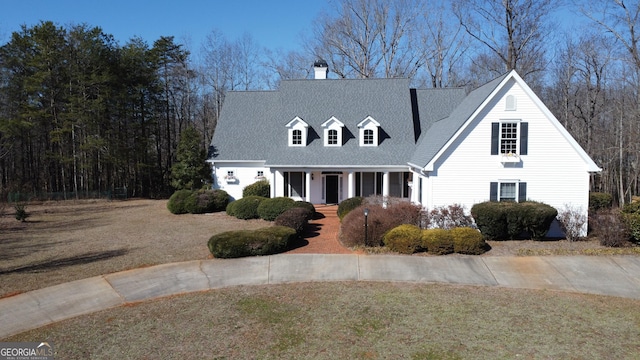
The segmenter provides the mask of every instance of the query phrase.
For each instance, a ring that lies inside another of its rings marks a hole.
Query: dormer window
[[[292,132],[292,145],[302,145],[302,131],[298,129],[294,129]]]
[[[359,123],[357,125],[359,129],[359,146],[378,146],[379,138],[379,130],[380,124],[374,119],[370,116],[369,116]]]
[[[343,140],[342,132],[344,124],[336,118],[332,117],[321,125],[324,130],[324,146],[342,146],[342,138]]]
[[[374,145],[374,131],[370,129],[366,129],[364,130],[363,141],[363,145]]]
[[[294,146],[303,147],[307,145],[308,124],[298,117],[297,116],[286,125],[288,129],[288,146]]]

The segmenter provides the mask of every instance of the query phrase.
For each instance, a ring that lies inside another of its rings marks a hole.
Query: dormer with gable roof
[[[324,134],[324,146],[333,147],[338,147],[342,146],[343,142],[343,131],[344,125],[341,121],[334,117],[331,117],[330,119],[324,122],[321,126],[324,130],[323,132]]]
[[[286,126],[288,129],[288,146],[293,147],[304,147],[307,145],[308,131],[308,124],[299,117],[296,117],[286,124]]]
[[[359,146],[378,146],[379,142],[379,131],[380,125],[373,117],[369,116],[356,125],[359,129]]]

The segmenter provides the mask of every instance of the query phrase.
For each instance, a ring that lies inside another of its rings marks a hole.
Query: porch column
[[[311,171],[307,171],[306,173],[305,171],[305,200],[306,202],[310,202],[311,184]]]
[[[284,183],[284,179],[283,175],[281,171],[276,170],[273,174],[273,177],[271,185],[270,193],[272,198],[282,196],[284,196],[284,193],[282,189]]]
[[[355,172],[352,171],[348,172],[348,198],[351,198],[355,196],[355,178],[354,173]]]
[[[389,197],[390,192],[389,179],[389,173],[390,172],[386,171],[383,174],[383,187],[382,191],[383,199],[383,207],[385,207],[386,209],[387,203],[386,199]]]

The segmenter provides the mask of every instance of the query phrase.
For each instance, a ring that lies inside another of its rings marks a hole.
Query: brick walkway
[[[319,218],[311,220],[309,224],[308,229],[304,235],[304,239],[298,243],[294,245],[294,249],[287,252],[301,254],[305,253],[322,254],[352,254],[354,252],[340,244],[338,240],[338,234],[340,226],[340,221],[337,215],[337,205],[316,205],[316,212],[320,214]]]

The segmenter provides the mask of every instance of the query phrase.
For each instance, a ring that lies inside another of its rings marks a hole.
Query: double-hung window
[[[490,184],[490,201],[504,201],[519,202],[526,201],[527,197],[527,183],[517,180],[502,180],[504,181],[492,182]]]
[[[504,121],[492,123],[491,146],[491,155],[516,156],[527,155],[528,151],[528,123],[517,120],[502,120]]]
[[[517,154],[518,136],[518,122],[504,122],[500,124],[500,154]]]

